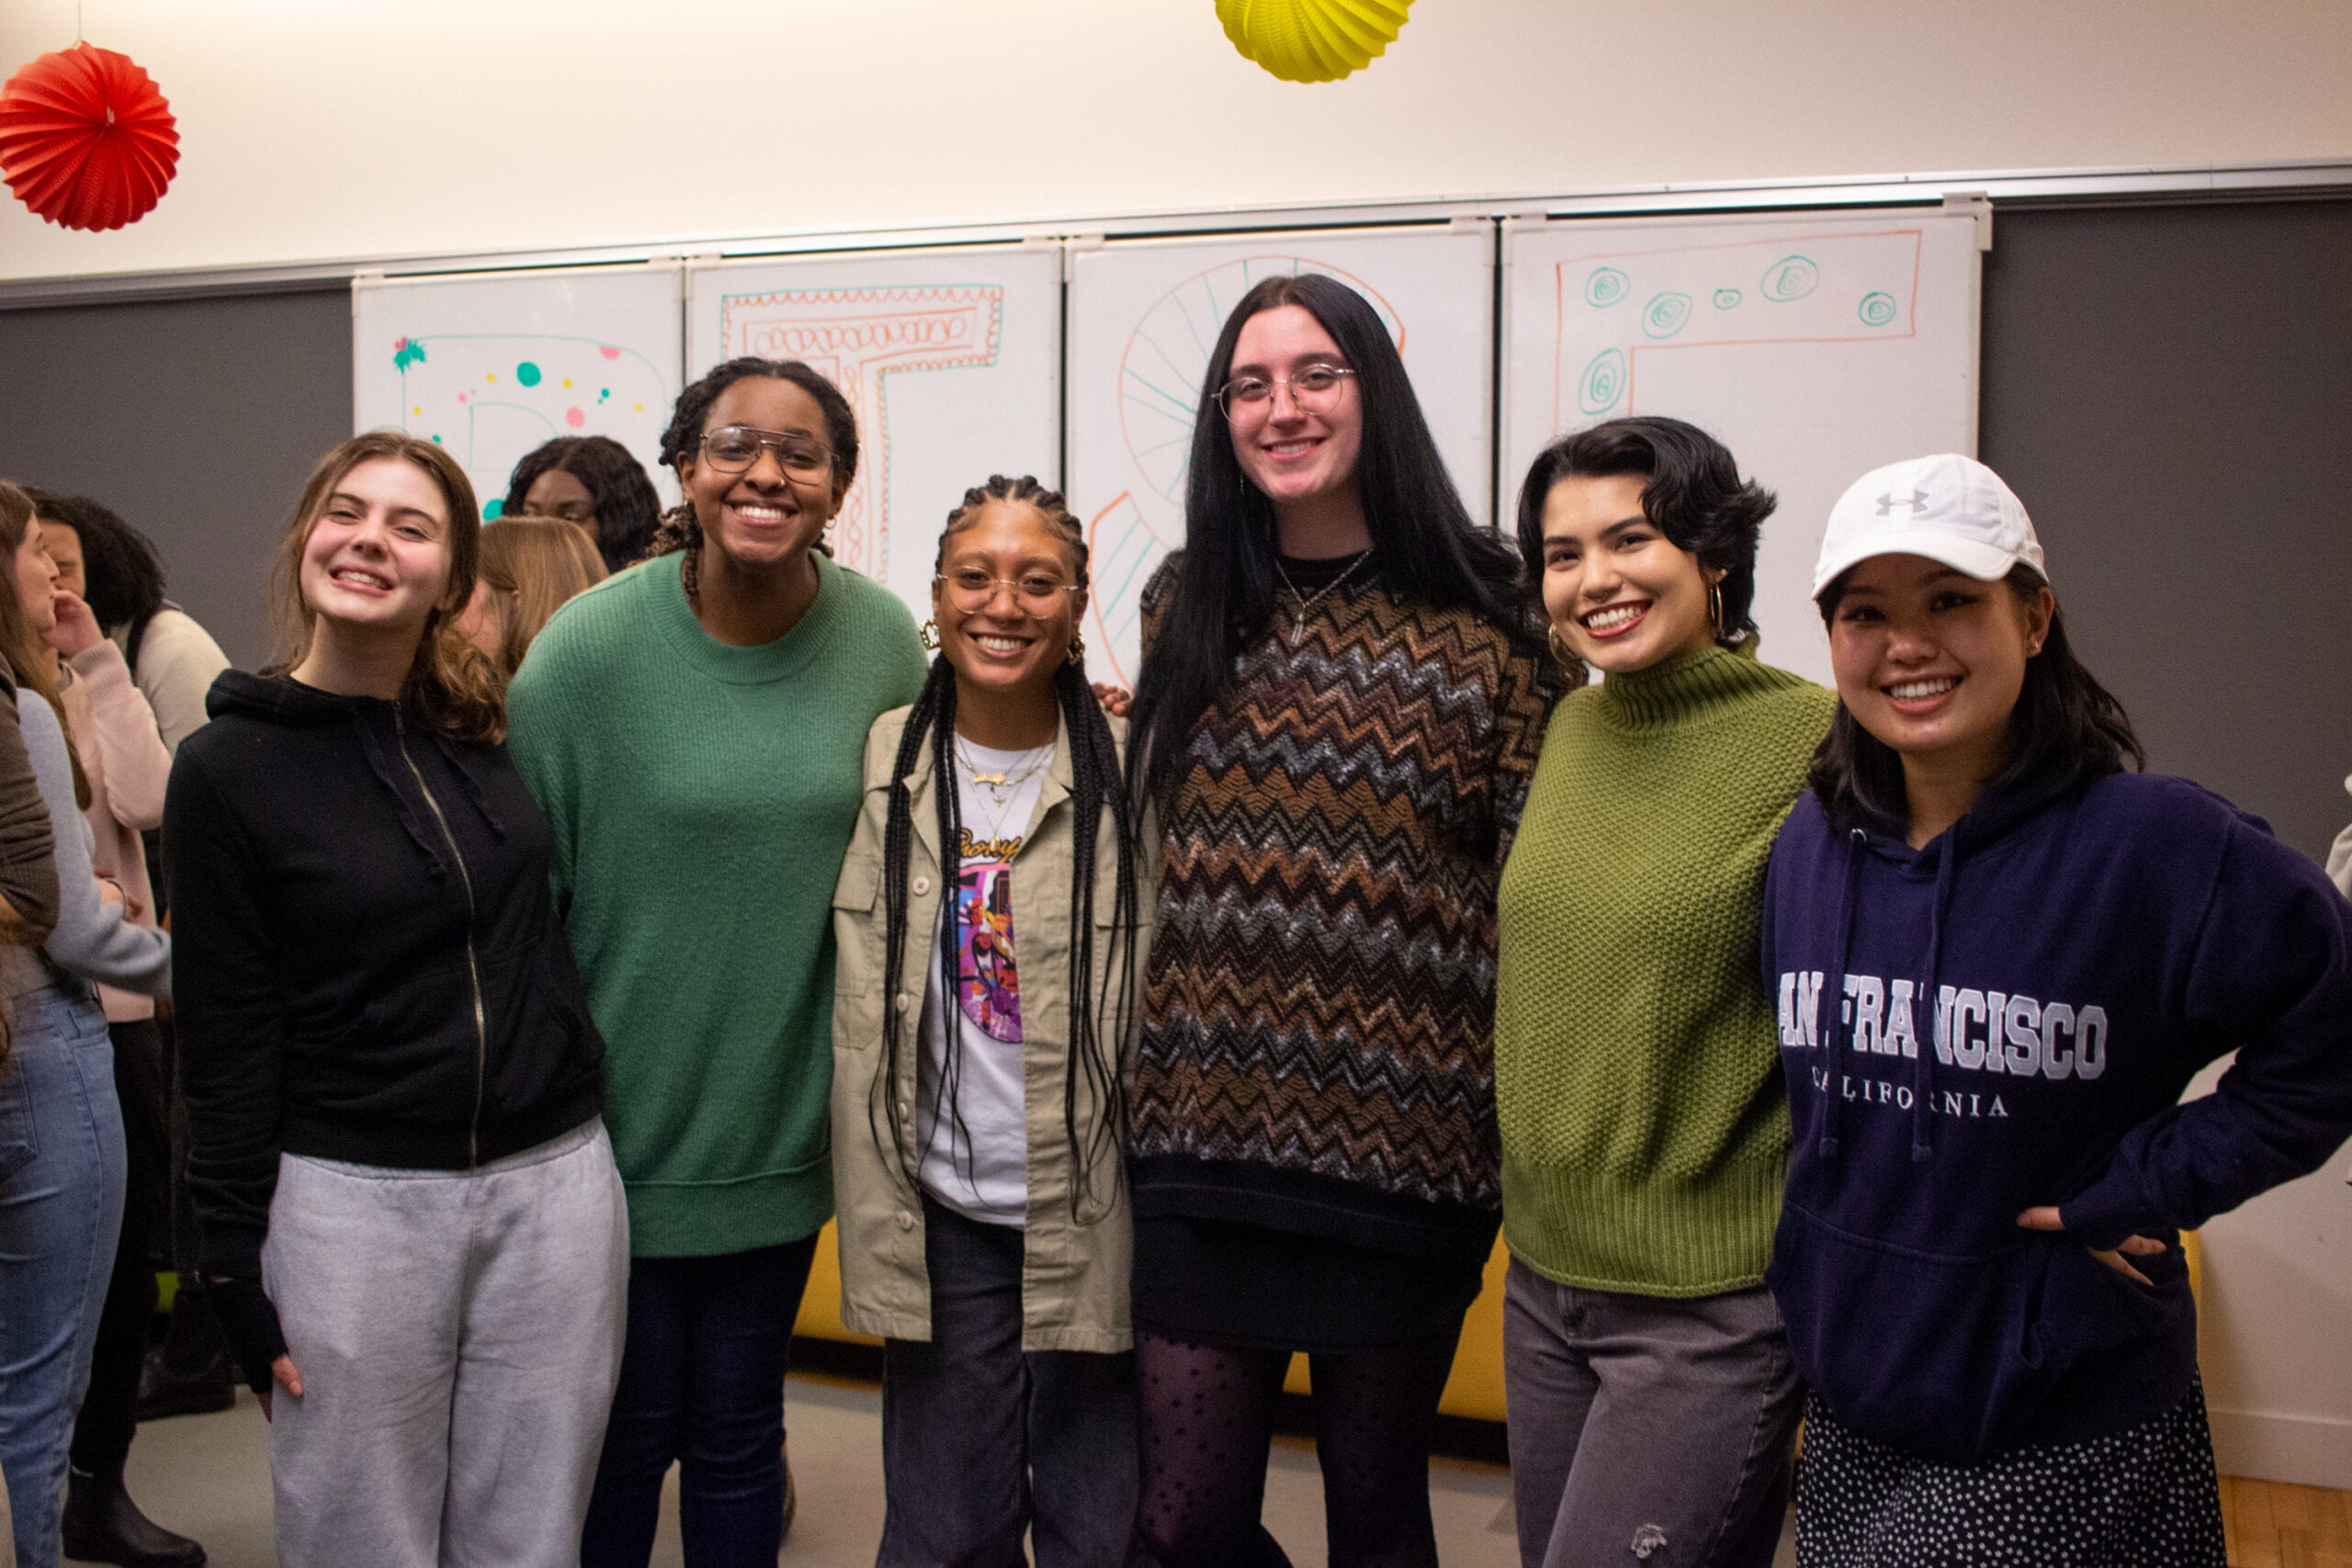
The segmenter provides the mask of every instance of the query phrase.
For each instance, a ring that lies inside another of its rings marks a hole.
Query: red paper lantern
[[[125,55],[85,43],[40,56],[21,69],[0,90],[0,168],[14,194],[40,217],[70,229],[102,231],[121,228],[153,209],[174,176],[178,158],[175,121],[153,79]]]

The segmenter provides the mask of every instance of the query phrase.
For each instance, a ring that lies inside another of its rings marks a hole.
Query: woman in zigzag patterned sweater
[[[1132,1102],[1135,1325],[1143,1400],[1141,1531],[1165,1568],[1285,1562],[1258,1518],[1276,1403],[1292,1352],[1310,1353],[1331,1563],[1434,1564],[1427,1483],[1429,1428],[1498,1224],[1500,1195],[1490,1045],[1498,881],[1561,673],[1545,654],[1509,551],[1473,527],[1447,477],[1396,349],[1370,304],[1332,278],[1269,278],[1240,300],[1212,353],[1191,455],[1187,544],[1145,590],[1146,650],[1133,713],[1135,795],[1159,807],[1164,859]]]

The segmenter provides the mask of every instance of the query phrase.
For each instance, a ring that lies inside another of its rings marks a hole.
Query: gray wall
[[[0,477],[100,498],[155,540],[164,554],[172,597],[210,630],[235,663],[250,669],[267,655],[267,563],[311,465],[352,429],[349,291],[339,288],[298,293],[0,312]]]
[[[2078,653],[2130,709],[2155,771],[2188,775],[2267,818],[2284,841],[2317,857],[2352,812],[2342,781],[2352,769],[2352,655],[2346,638],[2347,594],[2352,594],[2352,201],[2000,212],[1984,276],[1981,454],[2019,491],[2035,519]]]

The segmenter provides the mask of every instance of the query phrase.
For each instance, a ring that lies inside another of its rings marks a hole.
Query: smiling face
[[[1291,303],[1250,316],[1237,337],[1227,381],[1251,378],[1273,383],[1272,397],[1254,404],[1237,403],[1227,416],[1234,453],[1246,478],[1279,507],[1352,489],[1362,439],[1363,412],[1357,378],[1344,376],[1325,394],[1303,405],[1290,383],[1313,366],[1346,368],[1349,364],[1328,332],[1306,307]]]
[[[449,582],[449,506],[437,483],[424,469],[400,458],[378,457],[356,464],[329,491],[301,550],[298,584],[304,603],[318,617],[356,632],[421,634]]]
[[[1912,764],[1928,763],[1966,771],[1979,782],[1996,773],[2006,754],[2010,718],[2023,686],[2027,662],[2042,647],[2055,604],[2046,586],[2026,601],[2003,581],[1984,582],[1922,556],[1891,555],[1868,558],[1849,570],[1829,626],[1831,658],[1839,696],[1860,727]]]
[[[526,491],[523,512],[532,514],[556,517],[588,530],[593,536],[598,525],[594,495],[577,477],[559,468],[541,473]]]
[[[716,468],[699,445],[676,464],[682,489],[702,529],[707,543],[742,568],[762,571],[801,560],[820,537],[848,488],[835,466],[818,478],[802,478],[786,470],[774,444],[762,444],[748,468],[733,474]],[[763,435],[831,449],[823,412],[814,398],[790,380],[751,376],[734,382],[719,392],[702,425],[706,434],[730,426],[743,426]]]
[[[1543,529],[1544,564],[1542,592],[1548,616],[1559,636],[1587,664],[1608,674],[1623,674],[1702,650],[1714,643],[1707,590],[1722,575],[1703,568],[1698,557],[1677,547],[1642,512],[1646,475],[1570,476],[1555,482],[1544,502]]]
[[[56,569],[58,590],[86,598],[85,563],[79,533],[73,525],[39,517],[37,525]]]
[[[1065,660],[1087,598],[1083,590],[1070,588],[1075,580],[1075,551],[1036,508],[1023,502],[990,501],[944,541],[939,578],[933,585],[933,614],[944,654],[967,692],[1005,693],[1043,687]]]
[[[44,638],[56,625],[54,596],[58,587],[58,570],[46,547],[41,527],[36,525],[28,525],[13,558],[16,586],[21,606],[33,626]]]

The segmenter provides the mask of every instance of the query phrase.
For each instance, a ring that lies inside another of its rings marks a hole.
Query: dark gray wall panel
[[[249,669],[266,657],[268,646],[266,581],[269,560],[311,466],[352,429],[349,291],[339,288],[300,293],[0,312],[0,476],[97,497],[151,536],[164,553],[172,595],[211,631],[235,662]]]
[[[2346,604],[2352,591],[2352,202],[2330,201],[2002,212],[1984,275],[1981,453],[2022,495],[2038,525],[2079,653],[2129,707],[2156,770],[2192,777],[2268,819],[2284,840],[2317,857],[2352,812],[2341,782],[2352,768],[2352,652],[2347,652]]]

